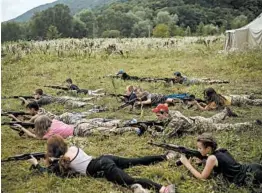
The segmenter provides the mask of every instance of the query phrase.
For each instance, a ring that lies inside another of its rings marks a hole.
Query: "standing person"
[[[57,135],[54,135],[48,139],[47,144],[46,163],[48,163],[49,167],[45,168],[39,165],[37,160],[33,157],[28,161],[32,163],[34,168],[42,172],[46,171],[49,172],[54,172],[59,175],[59,174],[65,176],[71,171],[76,172],[80,174],[85,176],[98,177],[103,177],[112,182],[126,187],[133,188],[137,192],[148,192],[143,188],[149,189],[153,189],[160,193],[175,193],[175,185],[164,186],[154,182],[148,179],[140,178],[134,178],[130,176],[123,170],[130,167],[138,165],[148,165],[153,164],[167,160],[172,158],[175,156],[171,151],[164,155],[150,156],[143,157],[139,158],[125,158],[112,155],[103,155],[97,158],[86,154],[83,150],[75,146],[68,147],[63,138]],[[52,162],[49,160],[60,160],[56,164],[52,166]]]
[[[231,106],[229,105],[236,106],[245,105],[262,106],[262,99],[250,99],[253,98],[249,95],[234,95],[224,96],[218,93],[211,87],[204,90],[204,97],[207,103],[208,104],[204,106],[196,101],[190,103],[196,105],[198,109],[203,111],[210,110],[214,110],[223,108],[226,106]]]
[[[213,135],[206,133],[201,134],[203,135],[198,136],[197,140],[197,144],[198,150],[202,156],[208,156],[204,169],[200,172],[195,169],[191,164],[189,160],[182,154],[180,160],[184,165],[196,178],[201,179],[207,179],[210,175],[213,170],[216,174],[222,174],[224,178],[228,180],[229,182],[234,183],[238,185],[245,185],[250,186],[262,184],[262,165],[254,163],[252,164],[242,164],[238,163],[226,149],[217,149],[217,144],[216,140],[211,136]]]

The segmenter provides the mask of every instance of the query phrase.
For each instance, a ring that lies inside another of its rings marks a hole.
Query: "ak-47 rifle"
[[[19,136],[20,136],[24,135],[24,131],[21,130],[21,129],[13,127],[15,124],[18,124],[24,127],[25,128],[34,128],[35,124],[34,126],[34,123],[22,122],[16,121],[13,121],[9,122],[2,122],[1,125],[9,125],[11,129],[12,129],[18,132]]]
[[[42,159],[40,158],[45,158],[45,153],[43,152],[38,152],[34,153],[30,153],[22,154],[11,157],[5,158],[7,159],[2,159],[1,162],[5,162],[16,161],[27,160],[32,158],[31,156],[35,157],[38,160]]]
[[[184,155],[188,158],[192,157],[196,157],[200,159],[201,160],[205,161],[207,158],[207,156],[202,156],[200,152],[196,150],[186,148],[186,147],[175,145],[174,144],[160,143],[148,142],[148,144],[159,147],[174,151],[178,152],[179,153],[186,154]],[[181,161],[179,159],[176,163],[177,167],[178,166],[182,165]]]
[[[16,117],[22,115],[29,115],[31,114],[26,112],[20,111],[4,111],[6,112],[1,112],[1,116],[8,116],[10,114],[14,115]]]
[[[195,95],[189,95],[191,96],[182,99],[180,99],[184,101],[182,102],[194,101],[195,99],[198,103],[203,102],[201,103],[206,103],[206,101],[199,98],[196,98]]]
[[[20,95],[22,96],[15,96],[3,97],[0,99],[17,99],[21,97],[27,100],[28,99],[34,99],[34,97],[32,96],[24,96]]]
[[[138,100],[137,96],[136,98],[133,98],[133,99],[126,102],[117,108],[116,111],[124,108],[131,105],[132,106],[130,110],[132,110],[134,106],[136,101]]]
[[[165,126],[165,122],[152,120],[150,121],[144,121],[132,122],[128,122],[124,124],[124,127],[129,127],[127,126],[136,127],[140,125],[144,125],[143,124],[150,127],[155,126]]]
[[[125,123],[123,126],[124,127],[138,127],[140,130],[140,134],[138,135],[141,135],[146,131],[148,127],[152,127],[155,126],[155,130],[159,131],[157,132],[161,132],[163,131],[163,127],[167,126],[166,125],[166,122],[160,121],[150,120],[152,121],[139,121],[134,122],[130,121]]]
[[[50,88],[64,90],[66,91],[71,90],[69,88],[55,85],[47,85],[43,87],[45,87]]]
[[[72,91],[76,91],[78,93],[88,94],[88,90],[86,89],[73,89],[66,87],[55,85],[48,85],[44,86],[44,87],[56,89],[67,91],[72,90]]]

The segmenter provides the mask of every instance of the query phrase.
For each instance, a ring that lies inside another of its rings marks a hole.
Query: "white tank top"
[[[78,148],[76,156],[72,159],[70,164],[69,167],[73,170],[81,174],[86,175],[86,171],[89,164],[92,159],[92,156],[87,155],[82,149]],[[72,148],[76,148],[73,146],[68,149]]]

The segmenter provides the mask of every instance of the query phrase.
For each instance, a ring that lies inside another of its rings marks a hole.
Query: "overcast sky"
[[[4,21],[15,18],[16,17],[20,15],[33,8],[43,4],[54,2],[56,0],[1,0],[1,22]]]

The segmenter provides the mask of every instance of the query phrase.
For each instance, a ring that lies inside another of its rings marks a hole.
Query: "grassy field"
[[[223,39],[207,47],[203,44],[189,43],[184,45],[167,47],[159,46],[152,48],[147,46],[130,49],[124,57],[118,54],[110,54],[102,51],[90,55],[74,54],[70,55],[70,49],[61,55],[51,51],[47,53],[37,51],[26,54],[6,52],[2,60],[2,96],[23,95],[29,95],[36,89],[48,84],[59,84],[70,76],[80,88],[87,88],[91,89],[104,88],[107,92],[116,93],[123,93],[126,86],[132,84],[138,85],[152,92],[161,93],[179,93],[188,92],[202,98],[203,91],[209,85],[195,85],[190,87],[178,85],[171,86],[161,83],[145,83],[116,80],[112,80],[108,78],[100,78],[105,75],[114,73],[123,68],[129,75],[163,77],[172,77],[173,71],[179,71],[190,77],[204,77],[230,80],[230,84],[212,85],[216,90],[224,94],[254,94],[254,96],[262,98],[262,57],[261,50],[257,50],[241,53],[224,54],[219,51],[223,49]],[[127,189],[109,182],[104,179],[97,179],[85,177],[80,177],[72,179],[62,179],[52,175],[41,175],[28,170],[30,163],[23,161],[18,162],[2,163],[1,167],[2,193],[12,192],[16,193],[29,192],[88,192],[92,193],[103,192],[132,192]],[[195,179],[183,166],[175,168],[175,160],[154,165],[134,167],[126,170],[131,176],[148,178],[164,185],[176,183],[178,193],[188,193],[225,192],[248,193],[248,189],[236,187],[232,184],[227,184],[219,178],[214,178],[204,181]],[[163,149],[152,147],[146,143],[152,138],[149,134],[139,137],[134,133],[127,133],[120,136],[75,138],[74,142],[85,150],[89,154],[96,156],[103,154],[114,154],[120,156],[135,157],[165,153]],[[262,129],[258,127],[254,130],[240,133],[230,132],[224,132],[214,133],[220,146],[228,149],[236,159],[242,163],[262,162]],[[22,138],[7,126],[2,126],[1,132],[2,141],[1,152],[2,159],[12,155],[30,152],[45,151],[46,145],[44,141],[40,141]],[[155,118],[150,109],[143,109],[142,114],[139,109],[131,114],[127,108],[116,112],[110,112],[94,114],[89,117],[98,117],[146,120]],[[231,108],[240,116],[236,118],[228,118],[224,121],[234,123],[258,119],[262,119],[262,107],[241,106]],[[195,140],[197,135],[188,135],[180,138],[174,138],[166,141],[185,146],[195,148]],[[24,110],[19,100],[2,100],[2,110]],[[111,109],[119,105],[115,98],[104,97],[93,102],[105,105]],[[174,107],[170,109],[178,109],[186,115],[198,115],[209,117],[217,112],[201,112]],[[49,105],[45,108],[57,114],[68,111],[63,106],[55,105]],[[55,95],[56,91],[49,89],[43,89],[48,94]],[[84,111],[84,109],[78,109],[75,111]],[[8,119],[2,116],[2,121]]]

